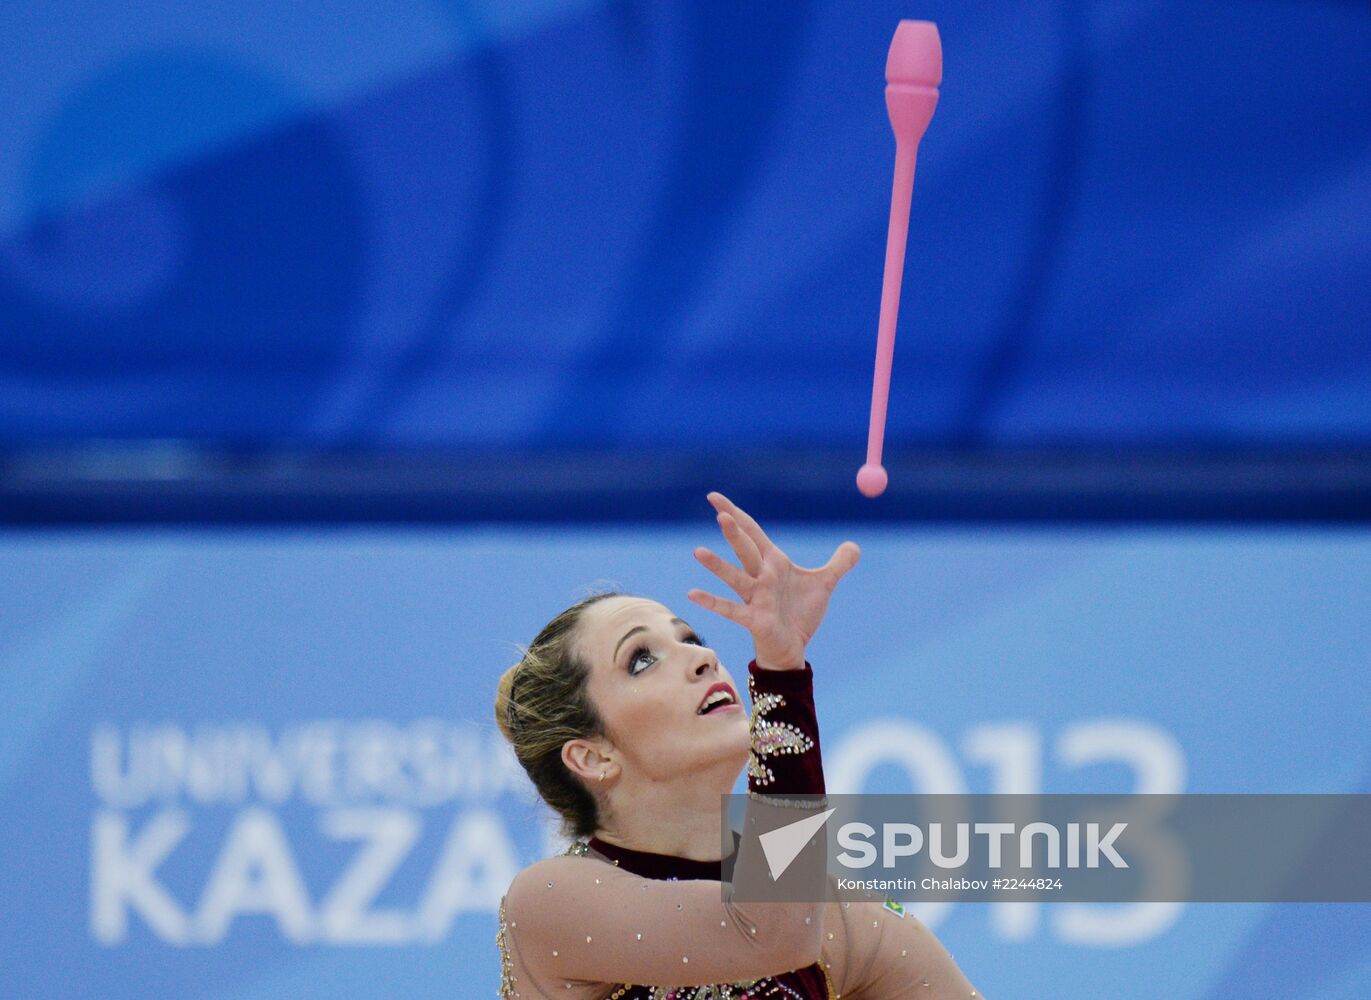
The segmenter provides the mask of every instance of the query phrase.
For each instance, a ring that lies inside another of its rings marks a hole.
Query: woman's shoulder
[[[582,854],[570,852],[537,860],[521,870],[514,876],[506,893],[506,906],[517,907],[533,897],[559,897],[564,894],[557,889],[575,890],[583,887],[583,883],[595,877],[592,870],[604,871],[608,867],[598,860]]]

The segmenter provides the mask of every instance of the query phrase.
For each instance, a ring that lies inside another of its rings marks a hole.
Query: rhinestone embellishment
[[[784,696],[773,693],[760,693],[756,690],[755,679],[750,677],[749,682],[753,705],[752,720],[752,749],[748,764],[748,776],[758,785],[764,787],[775,781],[775,774],[764,760],[769,757],[804,753],[814,747],[812,739],[794,725],[765,718],[769,713],[786,704]]]

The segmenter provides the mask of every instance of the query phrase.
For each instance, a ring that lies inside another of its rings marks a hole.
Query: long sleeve
[[[922,922],[908,913],[901,915],[875,900],[866,902],[829,903],[825,916],[825,939],[823,943],[823,962],[834,992],[847,1000],[964,1000],[981,996],[955,963],[950,954]]]
[[[814,964],[821,951],[824,887],[822,865],[817,866],[811,902],[738,902],[725,896],[717,879],[646,879],[591,855],[569,855],[539,861],[516,876],[502,905],[500,938],[504,951],[504,995],[521,998],[603,996],[605,987],[629,984],[696,985],[737,982],[777,975]],[[749,799],[746,823],[768,811],[792,821],[810,813],[812,806],[783,797],[821,795],[824,791],[809,665],[801,671],[765,671],[752,665],[754,706],[749,787],[758,794]],[[757,838],[743,838],[736,871],[766,871]],[[754,764],[770,776],[764,781],[751,777]]]
[[[808,662],[799,670],[778,671],[759,668],[755,660],[749,664],[749,687],[752,704],[752,751],[748,766],[749,791],[770,795],[822,795],[825,790],[816,710],[813,695],[813,672]]]

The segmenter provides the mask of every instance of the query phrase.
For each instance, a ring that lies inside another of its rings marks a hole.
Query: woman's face
[[[729,762],[740,770],[750,750],[750,721],[734,681],[715,654],[688,625],[660,603],[642,598],[625,596],[604,599],[586,608],[578,625],[575,649],[589,666],[588,692],[626,769],[649,780],[668,780],[685,772]]]

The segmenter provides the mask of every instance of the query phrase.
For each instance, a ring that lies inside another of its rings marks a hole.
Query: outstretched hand
[[[801,669],[805,664],[805,649],[823,619],[831,594],[841,578],[859,561],[860,549],[852,540],[843,542],[824,566],[812,569],[798,567],[769,538],[753,518],[720,493],[712,492],[707,497],[716,510],[718,524],[741,564],[741,568],[725,560],[706,547],[695,548],[694,556],[738,595],[742,602],[721,598],[699,589],[688,590],[687,597],[693,602],[749,630],[753,636],[758,666],[767,669]]]

